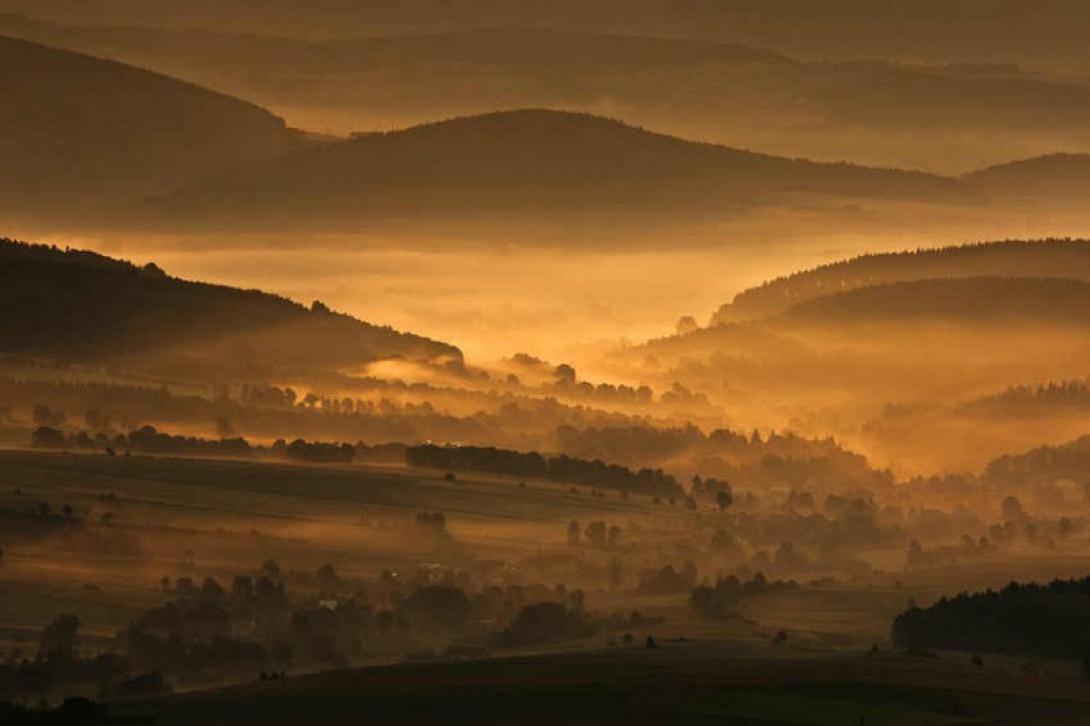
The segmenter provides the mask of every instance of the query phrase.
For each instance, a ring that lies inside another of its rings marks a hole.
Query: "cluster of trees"
[[[763,574],[758,572],[750,581],[744,582],[733,576],[717,579],[715,585],[702,584],[692,589],[689,600],[691,607],[700,617],[716,620],[728,619],[736,615],[739,609],[747,598],[767,593],[790,591],[798,588],[797,582],[789,581],[768,581]]]
[[[1087,380],[1075,381],[1051,382],[1045,385],[1031,386],[1015,386],[995,395],[978,398],[963,405],[959,410],[963,413],[982,416],[1024,416],[1037,414],[1060,413],[1067,411],[1084,411],[1090,409],[1090,384]]]
[[[356,459],[356,450],[353,445],[345,443],[309,442],[299,439],[288,443],[281,439],[275,442],[271,448],[271,452],[275,455],[292,460],[313,463],[350,463]]]
[[[1090,635],[1086,624],[1090,621],[1090,577],[1080,579],[1056,580],[1046,585],[1011,583],[999,591],[992,590],[942,599],[927,608],[912,607],[895,618],[892,628],[893,642],[900,647],[911,649],[950,649],[1036,657],[1081,659],[1087,654]]]
[[[690,494],[693,499],[708,498],[714,499],[720,510],[728,508],[733,502],[733,491],[728,481],[712,478],[702,479],[699,475],[695,475],[691,483]]]
[[[655,595],[669,595],[692,590],[696,583],[697,575],[697,567],[691,562],[686,562],[676,569],[671,565],[667,565],[660,569],[649,569],[641,572],[638,587],[638,591],[644,594]]]
[[[318,396],[314,393],[298,394],[291,389],[249,383],[236,391],[216,386],[198,395],[173,391],[164,386],[24,380],[0,377],[0,401],[17,413],[41,405],[61,414],[70,425],[82,416],[90,433],[113,433],[132,430],[147,422],[161,428],[177,424],[206,427],[211,423],[226,420],[237,430],[272,440],[283,437],[352,441],[448,441],[534,448],[559,427],[573,424],[601,426],[629,424],[635,419],[624,414],[565,404],[554,397],[536,398],[518,393],[450,388],[421,383],[365,378],[353,379],[352,388],[374,394],[376,398]],[[35,424],[60,428],[58,422],[39,421]],[[50,366],[50,370],[65,377],[73,375]]]
[[[993,555],[1000,551],[1000,546],[992,542],[986,535],[975,538],[967,534],[962,537],[957,545],[944,545],[925,549],[917,539],[910,540],[906,555],[905,570],[920,569],[976,560]]]
[[[0,663],[0,700],[16,701],[30,694],[46,692],[56,687],[69,688],[82,686],[97,688],[100,697],[112,696],[111,684],[125,682],[130,668],[128,660],[121,656],[106,653],[83,658],[77,650],[81,620],[73,614],[65,613],[56,618],[44,628],[40,635],[38,650],[34,657]]]
[[[576,546],[585,543],[595,547],[614,546],[619,543],[622,532],[619,526],[613,525],[607,525],[605,521],[597,520],[589,522],[583,527],[578,520],[571,520],[567,528],[567,541],[569,545]]]
[[[166,434],[150,426],[145,426],[126,435],[111,436],[101,433],[90,435],[86,432],[68,435],[58,429],[42,426],[32,432],[31,445],[37,448],[96,450],[112,453],[119,451],[166,455],[188,456],[251,457],[255,449],[243,438],[208,439]]]
[[[708,433],[693,425],[660,428],[644,425],[635,425],[574,427],[562,426],[557,429],[556,436],[560,450],[582,458],[610,460],[631,466],[682,460],[698,462],[699,475],[718,481],[729,481],[737,489],[764,487],[771,481],[789,487],[831,490],[844,488],[882,490],[893,486],[894,478],[891,472],[872,468],[864,457],[842,448],[832,439],[809,439],[790,433],[771,432],[764,436],[755,430],[749,436],[726,429],[717,429]]]
[[[438,446],[430,444],[406,448],[406,460],[410,465],[437,469],[485,472],[521,477],[531,477],[582,485],[616,489],[659,496],[679,496],[684,492],[675,478],[659,469],[644,468],[636,472],[622,466],[606,463],[598,459],[590,460],[574,458],[565,455],[546,456],[536,452],[526,453],[490,447],[452,446]]]
[[[583,637],[604,630],[628,628],[652,622],[639,615],[597,614],[586,611],[582,590],[531,584],[489,585],[475,590],[469,573],[422,568],[415,576],[401,577],[387,571],[375,579],[344,578],[329,563],[312,572],[285,571],[270,559],[256,572],[237,575],[226,587],[215,579],[163,578],[160,584],[167,601],[140,613],[117,634],[117,652],[81,657],[78,616],[62,614],[42,632],[40,649],[34,660],[12,661],[0,666],[0,700],[32,701],[46,693],[69,692],[84,683],[96,687],[99,698],[158,695],[172,684],[205,685],[291,669],[342,667],[379,655],[392,656],[426,652],[437,646],[475,649],[518,647]],[[428,515],[426,525],[442,524],[442,516]]]
[[[313,442],[297,439],[289,443],[282,439],[278,440],[270,447],[254,446],[242,437],[214,439],[167,434],[147,425],[125,435],[120,434],[112,436],[102,433],[91,435],[85,432],[67,435],[62,431],[42,425],[31,433],[31,446],[41,448],[104,451],[112,455],[120,451],[160,455],[246,458],[256,456],[270,456],[309,463],[350,463],[357,458],[357,446],[345,443]],[[387,453],[387,447],[362,447],[366,456],[381,458]],[[400,454],[401,448],[395,446],[395,453]]]

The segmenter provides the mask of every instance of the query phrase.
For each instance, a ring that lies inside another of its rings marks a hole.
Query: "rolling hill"
[[[502,27],[433,28],[382,35],[368,24],[365,37],[319,39],[288,29],[277,35],[212,30],[48,22],[0,14],[0,33],[150,68],[255,101],[293,119],[295,125],[336,133],[410,126],[424,121],[512,108],[547,107],[614,116],[676,135],[791,156],[953,172],[1053,149],[1090,149],[1090,89],[1074,80],[1026,72],[1009,63],[911,63],[855,57],[835,62],[796,59],[746,44],[745,36],[715,37],[667,33],[651,26],[609,33],[591,23],[582,28],[516,24],[518,16],[495,16],[477,25],[504,23]]]
[[[1043,325],[1090,325],[1090,281],[1054,278],[1014,277],[973,277],[962,279],[928,279],[868,286],[820,297],[797,304],[770,323],[789,326],[836,325],[873,322],[922,321],[948,321],[963,325],[975,323],[1029,323]]]
[[[802,302],[827,295],[875,285],[937,278],[994,277],[1060,277],[1090,280],[1090,241],[1058,239],[1038,241],[1013,240],[879,254],[869,254],[799,272],[770,281],[737,294],[731,302],[720,307],[712,317],[710,326],[777,315]]]
[[[10,215],[22,214],[29,209],[46,209],[58,218],[76,209],[93,209],[101,203],[164,191],[184,180],[284,153],[298,143],[298,134],[287,129],[281,118],[248,103],[154,73],[17,39],[0,37],[0,93],[7,111],[0,115],[0,162],[5,172],[0,179],[0,210]]]
[[[818,58],[898,57],[1038,63],[1068,61],[1079,68],[1088,16],[1086,5],[1076,0],[1040,0],[1027,12],[1023,4],[976,0],[873,3],[869,0],[831,0],[818,4],[805,0],[599,0],[559,0],[546,6],[531,0],[465,0],[454,6],[447,0],[407,0],[395,3],[359,3],[342,0],[314,0],[304,5],[288,0],[191,0],[183,4],[169,0],[99,0],[92,4],[61,0],[4,0],[5,9],[76,24],[142,24],[176,28],[212,28],[304,36],[341,38],[371,34],[432,32],[479,27],[499,22],[528,26],[601,31],[606,29],[718,40],[740,39]]]
[[[1010,162],[985,168],[966,175],[962,178],[967,186],[997,201],[1015,201],[1019,203],[1046,207],[1050,206],[1063,207],[1085,201],[1090,191],[1090,154],[1057,153]]]
[[[163,199],[157,209],[176,211],[180,220],[203,218],[209,224],[284,228],[319,220],[327,228],[358,229],[361,225],[392,220],[537,218],[609,216],[624,220],[671,213],[696,217],[721,217],[763,207],[799,203],[843,204],[856,199],[965,203],[973,200],[954,180],[922,173],[788,159],[683,140],[585,114],[528,109],[455,119],[396,132],[363,134],[343,142],[320,144],[218,178]]]
[[[257,291],[191,282],[171,277],[152,264],[142,268],[93,253],[0,240],[0,305],[6,313],[0,320],[0,353],[46,357],[65,362],[118,363],[157,372],[169,372],[197,378],[227,379],[268,374],[320,373],[389,358],[402,358],[432,362],[461,361],[461,353],[452,346],[362,322],[330,311],[317,302],[309,309],[284,298]]]

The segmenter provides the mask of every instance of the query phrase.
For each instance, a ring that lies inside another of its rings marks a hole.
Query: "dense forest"
[[[929,608],[913,607],[899,615],[893,622],[892,639],[898,646],[916,650],[945,649],[1052,658],[1084,658],[1090,646],[1090,582],[1089,577],[1076,580],[1056,580],[1047,585],[1011,583],[999,591],[990,590],[941,599]]]

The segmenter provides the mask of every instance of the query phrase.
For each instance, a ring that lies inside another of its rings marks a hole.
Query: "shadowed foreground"
[[[114,708],[117,717],[158,724],[435,723],[543,724],[548,723],[911,724],[1076,724],[1090,721],[1090,691],[1078,681],[1010,673],[998,668],[969,666],[961,657],[917,658],[881,654],[821,656],[787,649],[781,658],[732,657],[724,644],[663,643],[653,650],[638,646],[611,650],[456,663],[420,663],[340,671],[130,704]]]

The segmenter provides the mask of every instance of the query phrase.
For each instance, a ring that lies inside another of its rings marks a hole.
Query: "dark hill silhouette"
[[[1085,473],[1090,465],[1090,434],[1074,440],[1054,445],[1036,447],[1028,451],[1000,456],[989,462],[982,473],[982,481],[996,488],[1016,487],[1027,491],[1034,484],[1049,484],[1066,479],[1081,482],[1085,481]]]
[[[960,323],[1029,323],[1085,326],[1090,323],[1090,281],[1052,278],[1019,278],[976,277],[963,279],[929,279],[869,286],[801,302],[770,322],[779,326],[837,325],[874,322],[943,320]]]
[[[1060,277],[1090,280],[1090,241],[1082,240],[1057,239],[1034,241],[1013,240],[889,253],[869,254],[821,266],[776,279],[737,294],[731,303],[723,305],[712,317],[711,326],[778,315],[796,304],[825,295],[878,284],[935,278],[958,278],[984,276],[1005,277],[1027,276],[1040,277]]]
[[[54,214],[62,214],[75,206],[159,192],[192,177],[239,164],[246,164],[283,153],[297,142],[298,135],[286,129],[283,120],[253,105],[145,70],[0,36],[0,94],[6,111],[0,115],[0,157],[5,169],[0,185],[0,210],[10,214],[25,211],[26,205],[47,207]]]
[[[363,134],[344,142],[317,145],[218,179],[203,187],[163,200],[162,204],[177,211],[182,222],[201,212],[207,222],[265,227],[315,223],[353,229],[368,222],[406,218],[414,221],[487,216],[617,215],[623,219],[670,212],[719,217],[763,206],[817,198],[839,203],[858,198],[968,202],[955,180],[922,173],[788,159],[678,139],[591,115],[543,110],[517,110],[451,120],[388,133]]]
[[[1090,326],[1090,280],[1040,277],[978,277],[923,279],[862,286],[802,300],[775,315],[714,325],[686,334],[650,340],[646,345],[632,350],[668,354],[696,353],[718,350],[740,355],[803,356],[807,348],[792,338],[791,333],[874,324],[881,324],[891,337],[903,331],[898,324],[943,322],[962,326],[991,324],[1078,327]]]
[[[186,281],[170,277],[152,264],[142,268],[93,253],[0,240],[0,334],[0,351],[7,353],[43,356],[63,361],[136,363],[153,369],[200,377],[225,378],[275,372],[321,372],[387,358],[405,358],[437,362],[462,360],[460,352],[452,346],[365,323],[315,304],[310,310],[289,300],[262,292]]]
[[[1061,206],[1084,201],[1090,193],[1090,154],[1057,153],[989,167],[973,172],[962,177],[967,186],[996,200],[1008,202],[1013,201],[1043,206],[1056,205]]]

